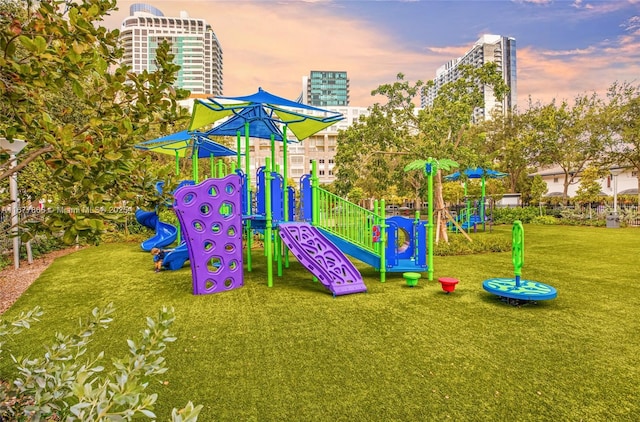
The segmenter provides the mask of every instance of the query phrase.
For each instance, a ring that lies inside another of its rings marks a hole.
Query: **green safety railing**
[[[386,237],[385,204],[384,200],[375,201],[373,212],[350,202],[326,190],[319,187],[319,183],[315,159],[312,163],[312,223],[315,227],[320,228],[359,247],[365,251],[378,256],[380,260],[380,266],[378,270],[380,274],[380,281],[385,283],[386,273],[386,259],[385,255]],[[374,236],[374,227],[378,228],[378,236]]]
[[[376,225],[380,226],[385,218],[379,217],[376,213],[352,203],[330,192],[318,187],[317,190],[317,206],[318,212],[316,226],[322,228],[332,234],[348,241],[367,251],[374,253],[378,253],[379,242],[374,242],[373,231],[373,227]]]

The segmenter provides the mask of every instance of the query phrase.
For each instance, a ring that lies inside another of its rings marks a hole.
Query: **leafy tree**
[[[615,82],[609,89],[608,95],[611,112],[611,122],[615,135],[613,145],[609,153],[611,165],[627,166],[631,169],[636,171],[638,175],[638,195],[637,202],[640,203],[640,85],[633,85],[629,83],[619,83]]]
[[[540,204],[542,198],[548,191],[548,187],[541,175],[535,175],[531,180],[529,190],[526,198],[524,198],[526,203]]]
[[[498,169],[508,174],[507,179],[509,183],[508,192],[522,192],[521,181],[527,177],[529,165],[528,147],[531,143],[532,135],[526,122],[527,114],[519,114],[514,111],[506,114],[497,111],[492,114],[491,118],[481,123],[478,128],[486,133],[485,142],[480,147],[485,155],[498,163]]]
[[[355,187],[349,192],[347,198],[348,196],[349,201],[354,203],[359,205],[364,198],[364,192],[361,188],[357,187]]]
[[[48,231],[64,231],[64,240],[69,243],[80,237],[95,241],[99,239],[104,221],[120,217],[108,211],[111,207],[124,201],[137,201],[150,195],[155,177],[134,150],[133,145],[145,139],[145,135],[153,126],[164,132],[186,115],[178,106],[177,100],[186,97],[186,91],[172,89],[178,68],[173,63],[169,44],[162,42],[157,51],[157,71],[136,75],[119,62],[124,51],[118,47],[119,30],[110,31],[98,24],[116,5],[116,0],[80,0],[76,1],[44,0],[27,4],[27,9],[14,7],[18,2],[4,1],[0,15],[0,112],[4,117],[0,124],[0,137],[26,139],[29,144],[16,169],[10,169],[6,161],[0,164],[0,180],[42,158],[51,172],[51,182],[55,187],[60,207],[68,207],[69,212],[47,214],[44,228]]]
[[[578,182],[578,175],[591,165],[601,166],[605,157],[605,151],[612,138],[612,134],[607,123],[608,114],[603,101],[595,93],[590,95],[583,94],[576,97],[573,106],[565,101],[558,105],[555,101],[543,106],[537,105],[530,107],[528,112],[534,136],[530,145],[534,162],[539,165],[558,165],[564,174],[563,183],[563,203],[566,204],[568,187]]]
[[[487,167],[492,160],[491,156],[486,156],[479,147],[485,141],[482,133],[472,130],[474,111],[484,106],[484,87],[491,87],[497,98],[502,98],[507,89],[494,63],[489,63],[480,68],[460,66],[461,78],[442,86],[432,106],[417,111],[414,102],[424,85],[422,80],[412,84],[404,80],[404,74],[398,74],[396,83],[379,86],[372,94],[386,96],[387,103],[374,105],[369,116],[362,118],[358,124],[339,134],[336,161],[337,177],[341,188],[346,193],[356,184],[364,189],[370,195],[380,197],[394,185],[401,194],[411,193],[418,209],[426,190],[424,174],[417,172],[404,174],[403,170],[407,164],[423,157],[449,157],[467,165],[483,165]],[[436,209],[444,208],[441,173],[436,174]],[[441,224],[440,238],[447,240],[446,225]]]
[[[441,87],[431,107],[426,107],[418,113],[419,123],[415,154],[422,157],[431,156],[448,157],[460,163],[461,168],[470,167],[491,168],[492,158],[481,146],[485,141],[483,133],[473,129],[473,119],[474,111],[484,106],[484,87],[492,87],[497,99],[502,98],[507,88],[496,67],[495,63],[488,63],[479,68],[461,66],[460,70],[462,77]],[[445,205],[442,195],[442,175],[439,170],[435,179],[435,209],[443,209]],[[446,224],[440,224],[441,231],[438,237],[447,241]]]
[[[443,193],[443,198],[447,204],[459,204],[463,202],[464,194],[464,189],[462,184],[458,181],[454,181],[450,182],[444,182],[442,191]]]
[[[387,190],[403,181],[402,169],[411,150],[412,132],[415,132],[416,125],[415,106],[412,100],[419,92],[422,82],[417,82],[414,86],[404,80],[404,75],[398,74],[397,81],[392,84],[383,85],[373,91],[372,95],[381,94],[386,95],[389,102],[385,105],[375,104],[371,108],[368,116],[363,116],[346,130],[339,132],[335,167],[337,192],[345,196],[353,187],[359,187],[364,190],[366,196],[378,198],[384,197]]]
[[[602,171],[593,166],[589,166],[581,173],[580,178],[579,186],[577,190],[575,199],[578,204],[590,204],[596,202],[600,199],[601,185],[600,180],[603,176]]]

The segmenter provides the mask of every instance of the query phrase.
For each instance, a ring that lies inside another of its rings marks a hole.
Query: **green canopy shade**
[[[197,133],[192,133],[186,130],[174,134],[143,142],[135,145],[137,149],[170,155],[173,157],[185,158],[183,157],[192,157],[197,149],[198,158],[218,157],[223,156],[233,156],[238,153]]]
[[[208,106],[206,101],[202,100],[195,100],[192,112],[191,119],[188,130],[193,131],[209,125],[233,114],[234,108],[220,109],[213,108]],[[247,104],[236,104],[235,107],[242,107]]]

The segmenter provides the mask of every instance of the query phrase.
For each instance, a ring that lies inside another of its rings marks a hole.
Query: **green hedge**
[[[519,220],[523,223],[531,223],[533,219],[540,216],[541,210],[537,207],[520,207],[516,208],[495,208],[493,211],[493,220],[494,224],[513,224],[514,220]]]

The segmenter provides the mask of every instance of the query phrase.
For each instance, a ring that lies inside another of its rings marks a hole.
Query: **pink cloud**
[[[427,44],[418,52],[405,49],[394,36],[357,19],[340,16],[334,13],[339,5],[328,1],[317,7],[306,2],[255,2],[154,0],[150,3],[162,10],[166,16],[177,16],[181,10],[187,10],[190,16],[204,18],[212,27],[222,45],[224,57],[224,95],[244,95],[254,92],[260,87],[287,98],[297,98],[302,89],[302,77],[312,70],[347,70],[350,80],[351,106],[368,106],[379,100],[369,94],[380,85],[394,82],[398,73],[403,73],[407,81],[426,80],[433,78],[438,67],[468,51],[472,44],[462,46],[434,47]],[[538,100],[571,99],[577,94],[586,91],[603,91],[615,80],[629,80],[630,75],[640,75],[639,37],[630,30],[625,37],[573,51],[551,51],[530,47],[518,49],[518,93],[520,108],[524,106],[529,95]],[[106,26],[117,29],[128,13],[131,0],[119,0],[120,10],[105,22]],[[632,29],[635,21],[629,20],[628,24]],[[309,13],[309,7],[313,7],[313,13]]]

